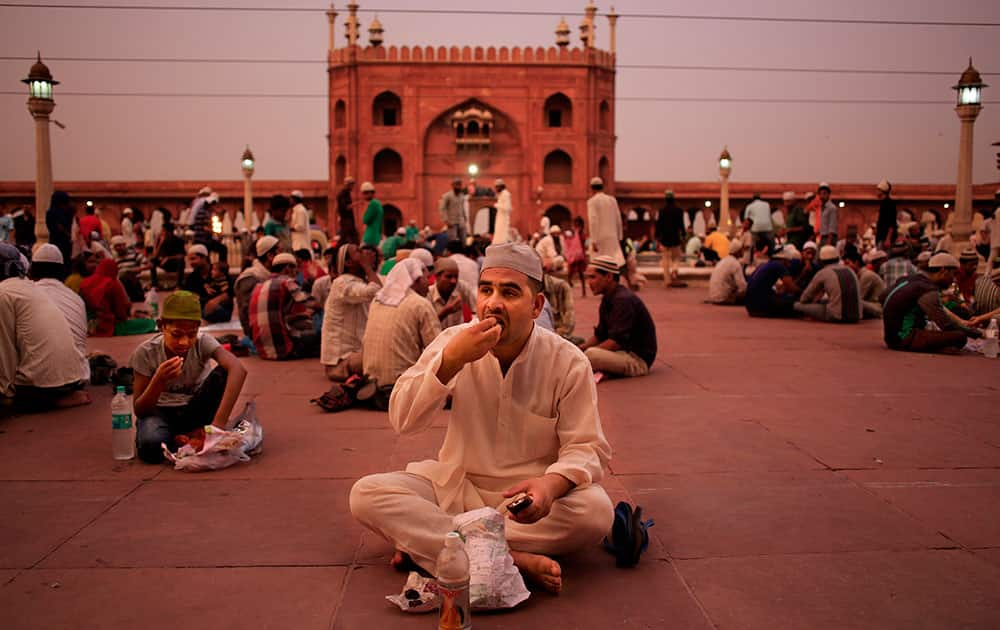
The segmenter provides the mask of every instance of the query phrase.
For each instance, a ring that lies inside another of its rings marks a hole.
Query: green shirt
[[[276,237],[279,241],[279,249],[284,252],[291,252],[291,237],[289,227],[285,224],[269,219],[263,226],[264,235]]]
[[[376,199],[372,199],[369,203],[363,217],[363,222],[366,227],[362,240],[363,244],[378,246],[381,240],[383,223],[383,208],[380,202]]]

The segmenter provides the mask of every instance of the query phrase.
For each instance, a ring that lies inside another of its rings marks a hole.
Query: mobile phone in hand
[[[532,505],[533,501],[530,495],[525,494],[511,502],[507,507],[509,512],[515,515]]]

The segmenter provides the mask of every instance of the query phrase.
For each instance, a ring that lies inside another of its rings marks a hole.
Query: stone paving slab
[[[838,474],[821,470],[795,473],[755,473],[619,476],[622,483],[650,515],[660,515],[654,532],[674,558],[682,558],[936,548],[954,546],[947,539]]]
[[[808,628],[812,630],[849,630],[901,628],[935,630],[946,628],[991,629],[1000,626],[1000,596],[996,590],[1000,569],[982,562],[967,552],[958,550],[875,552],[768,556],[677,561],[678,568],[716,627],[737,630],[766,630],[776,628]]]
[[[25,571],[0,591],[0,610],[5,618],[4,627],[9,629],[98,628],[142,628],[146,630],[177,630],[183,628],[303,630],[327,630],[334,615],[346,569],[342,567],[278,567],[274,568],[98,569],[53,569]]]

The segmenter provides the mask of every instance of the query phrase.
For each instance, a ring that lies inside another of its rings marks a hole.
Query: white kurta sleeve
[[[560,474],[581,488],[600,481],[603,476],[603,469],[611,458],[611,448],[603,432],[598,412],[596,389],[589,361],[583,360],[574,362],[569,371],[563,378],[564,388],[559,397],[557,432],[560,443],[558,459],[546,469],[546,473]]]

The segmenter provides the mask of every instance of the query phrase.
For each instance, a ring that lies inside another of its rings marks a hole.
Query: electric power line
[[[741,66],[723,66],[668,64],[617,64],[616,69],[684,71],[757,72],[782,73],[884,75],[909,76],[956,76],[955,70],[948,71],[905,69],[826,68],[805,67]],[[114,63],[166,63],[189,64],[300,64],[319,65],[328,63],[325,59],[285,58],[173,58],[151,57],[48,57],[44,59],[49,62]],[[9,55],[0,57],[0,61],[33,61],[37,58],[32,55]],[[996,76],[1000,73],[981,72],[981,76]]]
[[[617,16],[624,19],[651,19],[746,22],[847,25],[866,25],[936,27],[999,27],[1000,23],[951,20],[901,20],[846,18],[767,17],[759,16],[725,16],[643,13],[624,13]],[[81,10],[154,11],[189,11],[263,13],[324,13],[327,9],[319,8],[277,6],[263,7],[228,7],[197,5],[143,5],[91,4],[85,5],[0,2],[0,7],[9,8]],[[437,9],[415,8],[362,8],[362,13],[426,15],[480,15],[563,17],[566,12],[534,10],[530,11],[487,9]],[[606,12],[598,14],[606,17]]]
[[[672,97],[640,96],[617,96],[616,101],[635,102],[684,102],[727,103],[801,104],[910,105],[951,105],[954,101],[946,100],[912,99],[830,99],[808,98],[752,97]],[[304,93],[206,93],[184,92],[109,92],[87,91],[67,92],[63,91],[58,96],[87,97],[159,98],[226,99],[236,98],[245,99],[328,99],[328,94]],[[25,96],[23,91],[0,91],[0,95],[9,96]]]

